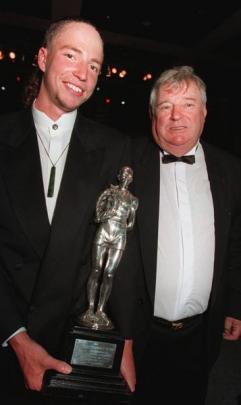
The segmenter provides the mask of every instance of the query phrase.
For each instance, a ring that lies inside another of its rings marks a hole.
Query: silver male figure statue
[[[135,221],[135,214],[138,207],[138,199],[128,191],[128,187],[133,179],[133,170],[129,167],[123,166],[118,175],[119,185],[112,185],[101,194],[97,201],[96,208],[96,222],[100,223],[94,241],[92,255],[92,263],[93,267],[87,285],[87,291],[89,307],[85,313],[81,315],[79,319],[82,324],[93,329],[113,329],[113,324],[104,311],[106,304],[111,292],[114,274],[119,263],[126,245],[126,232],[132,229]],[[99,289],[99,282],[102,275],[102,281]]]

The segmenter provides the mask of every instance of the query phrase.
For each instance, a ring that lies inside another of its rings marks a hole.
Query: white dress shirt
[[[64,168],[68,151],[68,147],[70,140],[77,113],[77,110],[63,114],[57,121],[53,121],[45,114],[37,109],[33,106],[32,111],[37,134],[38,143],[41,163],[44,189],[49,222],[51,223],[62,178]],[[52,197],[47,197],[50,174],[52,163],[56,166],[54,193]],[[50,157],[49,158],[45,150],[46,149]],[[44,143],[45,149],[43,146]]]
[[[196,161],[193,165],[182,162],[175,162],[166,164],[162,164],[162,151],[160,158],[160,191],[158,237],[156,287],[155,292],[154,315],[172,321],[202,313],[207,309],[212,283],[214,259],[214,247],[215,243],[213,203],[203,150],[201,144],[196,147],[187,154],[195,154]]]

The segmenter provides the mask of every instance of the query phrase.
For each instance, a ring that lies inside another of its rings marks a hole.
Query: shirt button
[[[57,130],[58,129],[58,125],[57,124],[53,124],[52,127],[53,130]]]

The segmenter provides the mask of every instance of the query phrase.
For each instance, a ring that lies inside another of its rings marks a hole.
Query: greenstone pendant
[[[56,168],[57,167],[53,166],[51,168],[49,182],[48,188],[47,197],[53,197],[54,193],[55,178]]]

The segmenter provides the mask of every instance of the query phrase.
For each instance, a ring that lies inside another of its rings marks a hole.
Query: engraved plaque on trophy
[[[128,187],[134,177],[131,167],[123,166],[118,175],[119,185],[112,185],[100,194],[96,204],[96,221],[98,225],[92,249],[92,269],[89,276],[87,286],[88,308],[74,320],[74,323],[66,338],[64,358],[72,367],[72,372],[66,375],[52,371],[46,372],[42,390],[44,394],[65,397],[79,398],[89,401],[103,401],[128,404],[131,397],[131,392],[120,373],[120,367],[124,345],[124,340],[115,328],[114,324],[105,311],[106,305],[111,292],[114,275],[125,249],[127,232],[132,229],[135,221],[135,214],[138,207],[138,199],[128,191]]]

